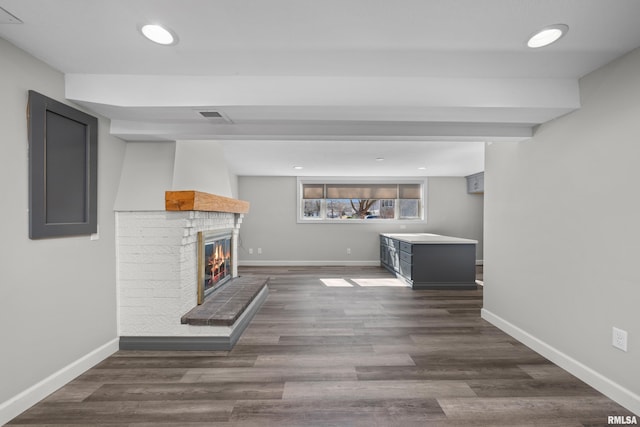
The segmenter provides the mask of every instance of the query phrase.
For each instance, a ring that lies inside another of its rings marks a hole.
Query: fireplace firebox
[[[202,304],[206,297],[222,286],[231,279],[233,274],[232,265],[232,230],[219,230],[210,232],[198,232],[198,304]]]

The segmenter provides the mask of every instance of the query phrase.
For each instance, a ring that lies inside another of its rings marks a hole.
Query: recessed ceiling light
[[[141,26],[140,30],[145,37],[154,42],[163,45],[172,45],[177,43],[177,38],[171,31],[160,25],[152,24]]]
[[[377,157],[375,160],[379,162],[386,160],[382,157]]]
[[[426,167],[422,166],[423,167],[418,167],[418,170],[426,170]]]
[[[548,26],[540,30],[531,36],[527,42],[527,46],[531,48],[538,48],[547,46],[557,41],[567,33],[569,29],[568,25],[562,24],[558,24],[554,25]]]
[[[304,167],[300,166],[294,166],[293,169],[300,170],[304,169]]]

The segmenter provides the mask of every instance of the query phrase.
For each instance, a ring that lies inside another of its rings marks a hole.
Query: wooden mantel
[[[249,202],[245,201],[192,190],[185,191],[165,191],[165,209],[168,211],[199,211],[222,212],[246,214],[249,210]]]

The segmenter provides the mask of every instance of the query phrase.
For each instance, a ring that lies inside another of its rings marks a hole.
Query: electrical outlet
[[[249,248],[248,252],[249,252],[250,255],[253,254],[253,248]]]
[[[347,254],[350,255],[351,253],[351,248],[347,248]]]
[[[627,352],[627,332],[623,330],[613,327],[612,334],[612,345],[617,348],[621,349],[623,351]]]
[[[262,254],[262,250],[261,248],[257,248],[257,252],[259,256],[260,255]]]

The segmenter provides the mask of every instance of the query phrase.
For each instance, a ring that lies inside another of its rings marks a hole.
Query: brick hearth
[[[255,298],[267,285],[269,279],[257,277],[237,277],[226,283],[202,304],[194,308],[182,317],[181,321],[183,324],[198,325],[211,325],[232,326]]]

